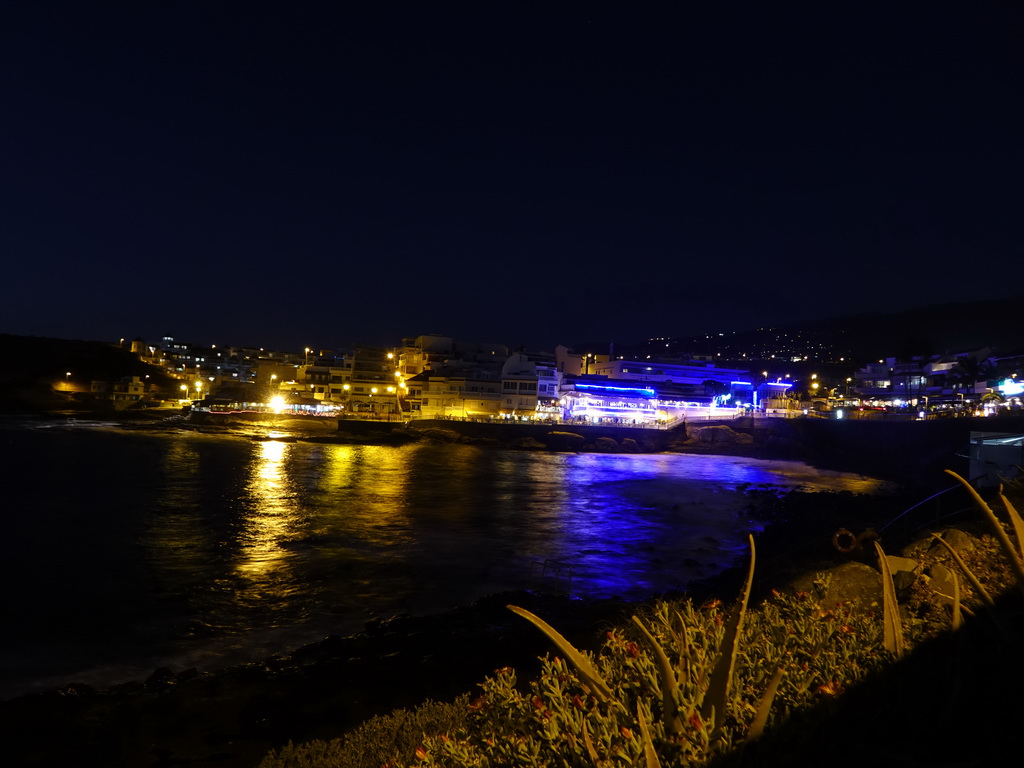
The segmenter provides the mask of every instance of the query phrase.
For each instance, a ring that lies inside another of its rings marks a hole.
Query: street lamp
[[[186,400],[188,399],[187,392],[188,394],[188,385],[186,384],[181,384],[180,387],[183,393],[182,398]]]

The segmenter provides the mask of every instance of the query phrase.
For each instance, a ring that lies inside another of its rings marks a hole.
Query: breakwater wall
[[[560,439],[560,435],[572,434],[581,436],[585,443],[593,445],[601,438],[610,438],[620,445],[625,441],[634,441],[638,450],[642,452],[656,452],[665,450],[672,444],[686,438],[684,429],[667,430],[575,424],[544,424],[508,422],[481,422],[425,419],[411,422],[404,428],[410,432],[428,435],[437,432],[452,432],[473,440],[492,440],[511,446],[526,438],[530,438],[552,449],[571,449],[573,441],[569,438]],[[339,431],[344,431],[351,424],[343,421],[339,423]]]
[[[943,473],[946,468],[968,478],[970,474],[969,452],[971,432],[1024,433],[1024,417],[1001,417],[922,420],[848,420],[813,418],[782,419],[743,417],[731,420],[691,422],[671,430],[656,430],[582,425],[508,424],[431,420],[411,422],[406,429],[428,435],[433,430],[456,433],[469,439],[492,440],[509,446],[528,436],[554,450],[573,450],[550,433],[569,432],[580,435],[592,447],[600,437],[611,437],[619,442],[628,437],[644,452],[670,451],[742,455],[755,458],[802,461],[819,468],[850,472],[897,481],[909,487],[935,488],[948,486],[953,480]],[[711,441],[703,440],[699,432],[710,427],[728,427],[724,435],[717,433]],[[749,442],[730,442],[728,431],[751,436]]]

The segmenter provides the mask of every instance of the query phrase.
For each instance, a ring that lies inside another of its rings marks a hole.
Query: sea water
[[[722,456],[663,454],[534,453],[419,442],[399,447],[318,443],[174,430],[132,430],[100,421],[6,419],[0,422],[0,480],[2,532],[0,539],[0,608],[5,618],[0,657],[0,698],[79,681],[103,686],[147,676],[156,666],[211,669],[276,653],[328,635],[359,632],[367,620],[401,613],[428,614],[464,605],[490,593],[531,588],[567,588],[578,597],[638,599],[677,589],[729,567],[746,554],[747,532],[757,525],[746,512],[745,490],[754,485],[873,493],[881,483],[858,475],[817,471],[804,464]]]

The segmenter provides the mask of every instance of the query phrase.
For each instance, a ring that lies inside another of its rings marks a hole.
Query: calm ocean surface
[[[0,420],[0,469],[3,533],[0,543],[1,608],[5,621],[0,637],[0,698],[79,681],[102,685],[146,677],[157,666],[213,668],[270,655],[331,634],[357,633],[370,618],[444,611],[494,592],[528,588],[539,581],[539,563],[556,559],[573,565],[573,593],[586,597],[642,598],[686,585],[728,566],[745,553],[747,531],[742,490],[750,484],[873,492],[880,484],[860,476],[814,470],[800,462],[771,462],[720,456],[524,453],[455,445],[362,446],[254,440],[247,436],[129,430],[98,422],[35,421],[10,417]]]

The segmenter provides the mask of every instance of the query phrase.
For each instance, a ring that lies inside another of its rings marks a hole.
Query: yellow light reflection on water
[[[251,465],[246,488],[250,503],[250,511],[244,522],[243,534],[240,538],[240,551],[236,566],[238,571],[249,576],[264,575],[284,567],[289,553],[280,545],[288,538],[296,521],[297,513],[284,466],[293,444],[271,440],[266,440],[259,443]]]
[[[410,461],[416,451],[384,446],[332,445],[324,453],[324,469],[320,477],[321,488],[339,501],[332,511],[322,513],[318,523],[325,530],[344,530],[365,543],[381,548],[408,540],[411,523],[407,512],[410,475]],[[355,503],[348,505],[343,502],[350,497]]]

